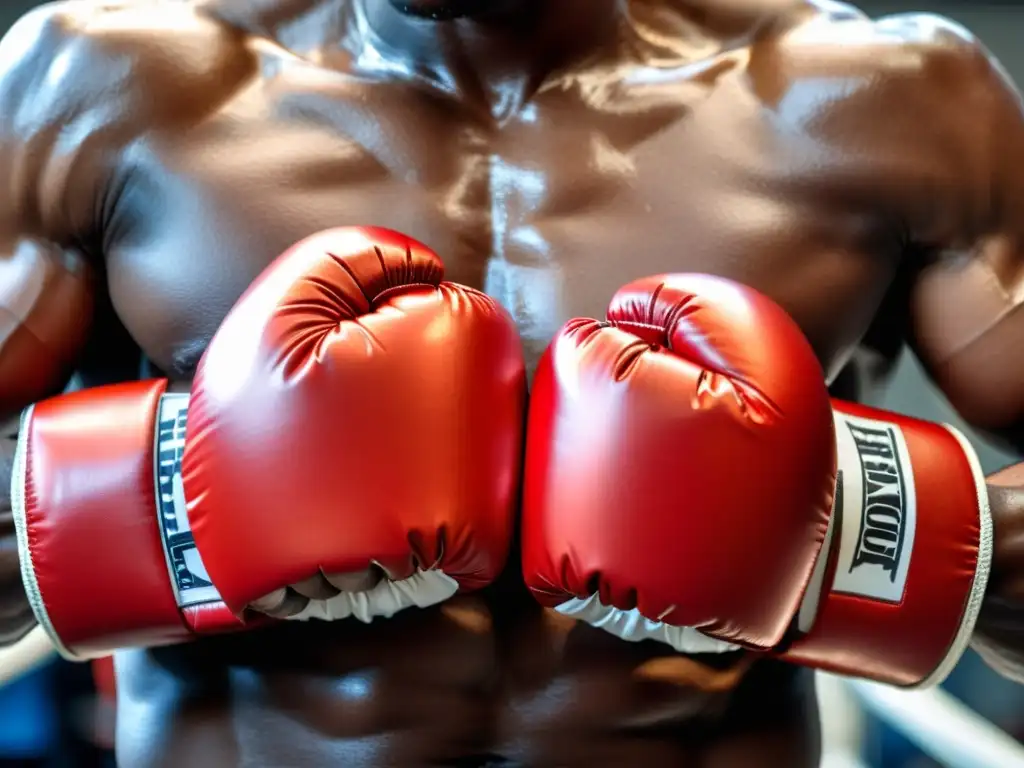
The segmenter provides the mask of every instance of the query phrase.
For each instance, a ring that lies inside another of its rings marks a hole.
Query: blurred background
[[[111,712],[96,695],[89,667],[56,662],[0,689],[0,766],[74,766],[113,765],[105,748],[109,745]],[[856,4],[873,15],[915,10],[938,12],[958,20],[984,40],[1018,82],[1024,85],[1024,0],[975,1],[965,0],[872,0]],[[970,652],[946,684],[946,690],[1018,739],[1024,740],[1024,687],[1008,683],[991,672]],[[862,763],[870,768],[923,768],[939,765],[922,754],[892,728],[868,715],[858,717],[829,698],[825,706],[825,717],[843,721],[835,727],[847,737],[842,723],[854,723]],[[902,361],[892,386],[875,396],[873,404],[927,419],[952,422],[970,434],[937,392],[927,383],[916,361],[907,353]],[[39,3],[26,0],[0,0],[0,31],[5,31],[21,14]],[[971,434],[988,473],[1015,460]]]

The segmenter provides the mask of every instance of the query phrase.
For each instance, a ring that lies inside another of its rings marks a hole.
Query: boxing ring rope
[[[850,716],[849,703],[855,702],[904,736],[925,754],[947,768],[1024,768],[1024,746],[949,694],[938,688],[919,691],[906,691],[882,685],[821,675],[818,683],[822,701],[823,735],[825,742],[825,766],[846,767],[864,766],[855,757],[857,752],[842,733],[835,733]]]
[[[821,768],[869,768],[860,756],[863,750],[865,727],[865,711],[841,677],[817,673],[816,678],[821,723],[822,751]]]

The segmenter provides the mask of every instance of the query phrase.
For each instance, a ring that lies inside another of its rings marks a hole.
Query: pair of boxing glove
[[[126,645],[154,645],[261,623],[251,606],[279,607],[292,618],[375,618],[484,586],[497,577],[507,557],[522,482],[522,558],[526,584],[542,603],[629,640],[655,639],[688,653],[751,649],[839,672],[908,686],[934,683],[946,675],[967,645],[983,594],[992,547],[985,484],[970,445],[949,428],[829,400],[818,361],[794,322],[768,298],[728,281],[693,274],[644,279],[616,293],[605,321],[570,320],[541,359],[533,385],[527,422],[525,369],[515,324],[491,298],[443,280],[440,258],[409,238],[379,229],[343,229],[317,235],[290,250],[261,275],[228,316],[209,345],[189,394],[169,393],[161,380],[86,390],[39,403],[23,416],[13,486],[24,582],[37,617],[63,654],[83,658]],[[372,587],[352,590],[347,575],[376,569],[387,576]]]

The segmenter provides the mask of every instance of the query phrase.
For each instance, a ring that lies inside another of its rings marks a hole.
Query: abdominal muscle
[[[629,643],[535,605],[527,594],[510,594],[499,586],[476,595],[459,596],[433,609],[410,609],[387,621],[297,622],[268,630],[208,639],[185,646],[118,653],[118,761],[121,766],[353,766],[547,766],[816,765],[812,689],[796,670],[739,653],[689,658],[653,642]]]

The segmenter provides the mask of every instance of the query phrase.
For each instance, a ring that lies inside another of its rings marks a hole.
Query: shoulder
[[[837,0],[755,0],[762,3],[779,3],[779,12],[774,17],[784,22],[787,28],[797,33],[804,39],[821,41],[834,40],[837,34],[846,35],[851,43],[887,47],[918,46],[929,49],[938,48],[962,49],[979,45],[977,38],[962,24],[939,14],[924,12],[907,12],[873,17],[853,5]]]
[[[912,13],[882,17],[873,22],[874,33],[880,40],[879,46],[889,53],[877,63],[880,76],[897,83],[910,84],[922,88],[928,97],[939,99],[954,107],[957,115],[973,114],[982,121],[1010,117],[1016,121],[1020,116],[1020,98],[1017,88],[1007,72],[981,41],[965,27],[945,17],[933,14]],[[948,110],[951,118],[954,110]]]
[[[1019,95],[1009,76],[982,43],[963,26],[934,14],[903,14],[871,19],[861,13],[817,11],[777,33],[759,55],[766,65],[753,71],[754,87],[776,120],[791,131],[812,140],[824,163],[840,172],[847,198],[880,213],[916,238],[948,242],[968,238],[991,223],[990,192],[1005,169],[1007,157],[1024,149],[1024,118]],[[812,6],[847,7],[821,0]]]
[[[90,226],[96,195],[102,195],[115,157],[134,141],[156,129],[181,129],[203,118],[251,76],[257,66],[249,39],[232,27],[197,14],[189,3],[166,0],[73,0],[42,5],[19,19],[0,42],[0,167],[10,170],[0,186],[0,216],[57,238]]]
[[[779,37],[781,55],[797,75],[828,75],[850,95],[884,98],[899,95],[904,108],[930,103],[932,99],[965,107],[980,100],[1015,94],[1014,86],[995,58],[968,29],[947,17],[926,13],[908,13],[871,18],[843,3],[818,0],[806,3],[804,13],[793,13],[793,21]]]
[[[237,42],[243,33],[230,23],[205,12],[205,6],[182,0],[63,0],[42,4],[21,17],[4,37],[2,45],[6,56],[26,50],[44,51],[48,44],[78,40],[87,40],[102,49],[133,53],[143,43],[156,53],[171,51],[190,54],[189,58],[208,59],[231,41]],[[208,51],[196,47],[198,43],[214,46],[214,50]]]
[[[33,135],[56,119],[66,122],[88,112],[97,118],[97,106],[117,101],[119,121],[170,117],[192,114],[203,96],[216,97],[217,90],[227,88],[256,66],[244,35],[224,23],[204,17],[194,11],[190,3],[155,1],[98,2],[74,0],[43,5],[20,18],[0,42],[0,129],[9,136]]]
[[[946,17],[925,13],[907,13],[881,17],[870,23],[876,41],[872,47],[890,54],[876,62],[883,72],[893,76],[904,73],[921,76],[924,83],[942,87],[983,86],[1003,88],[1009,85],[1009,79],[996,60],[979,39],[964,26]]]

